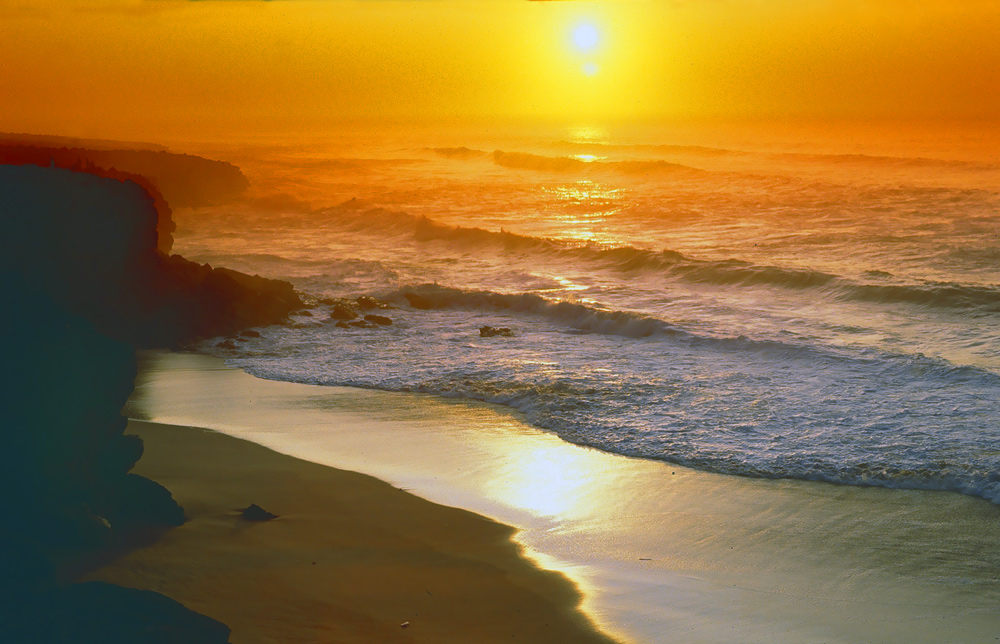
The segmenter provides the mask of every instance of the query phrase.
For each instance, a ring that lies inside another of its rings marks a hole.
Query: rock
[[[484,326],[479,329],[481,337],[514,337],[514,333],[509,327],[500,327]]]
[[[229,163],[186,154],[172,153],[165,149],[129,149],[127,145],[119,149],[111,149],[103,145],[87,148],[85,142],[68,138],[31,139],[22,135],[4,135],[0,145],[0,162],[13,165],[31,164],[46,167],[53,165],[60,168],[118,171],[146,177],[163,193],[163,197],[173,206],[203,206],[229,202],[243,194],[250,184],[239,168]]]
[[[350,328],[350,325],[346,322],[342,321],[338,321],[335,326],[338,328]]]
[[[331,319],[340,320],[351,320],[357,318],[358,314],[354,309],[347,305],[342,303],[337,303],[332,306],[329,314]]]
[[[184,511],[176,502],[169,491],[161,485],[147,478],[134,474],[126,474],[123,478],[119,479],[112,488],[107,491],[109,501],[105,514],[116,528],[121,524],[149,526],[179,526],[185,522]]]
[[[135,349],[97,332],[89,322],[60,308],[53,299],[41,292],[25,277],[0,272],[0,289],[9,308],[0,319],[0,336],[18,339],[6,345],[3,361],[8,375],[0,389],[0,405],[5,419],[0,425],[0,489],[5,490],[3,515],[0,519],[0,614],[6,599],[28,589],[40,590],[54,583],[52,555],[58,552],[62,562],[110,544],[124,544],[139,525],[175,525],[183,521],[183,513],[166,490],[150,481],[127,473],[144,452],[141,439],[123,434],[127,423],[121,412],[136,379]],[[58,404],[50,403],[54,391],[58,391]]]
[[[215,346],[219,348],[230,350],[235,350],[236,346],[233,340],[229,339],[222,341],[218,342]]]
[[[105,445],[98,461],[99,471],[106,476],[113,476],[130,471],[141,457],[144,451],[144,444],[142,439],[136,435],[129,434],[116,437]]]
[[[89,551],[107,546],[132,547],[131,539],[184,523],[184,512],[163,486],[129,472],[144,449],[138,437],[122,435],[127,423],[121,412],[136,379],[135,347],[171,346],[279,322],[303,306],[290,284],[203,265],[163,253],[170,244],[157,246],[158,200],[140,180],[53,168],[0,165],[0,230],[0,287],[6,307],[0,318],[0,336],[13,340],[4,347],[4,381],[0,391],[0,441],[0,487],[5,493],[0,529],[0,641],[7,642],[165,642],[225,642],[229,629],[210,619],[212,635],[204,638],[179,626],[189,611],[154,592],[152,602],[178,609],[162,620],[130,622],[136,630],[122,631],[131,616],[128,589],[85,586],[104,599],[78,614],[66,612],[74,603],[62,595],[53,570],[74,569],[80,558],[99,559],[108,555]],[[13,614],[24,622],[25,630],[14,634],[5,618]],[[236,349],[233,338],[220,341],[221,348]],[[8,610],[15,599],[27,610]],[[29,619],[38,601],[45,605]]]
[[[10,610],[15,602],[29,594],[41,592],[56,585],[56,577],[55,566],[45,548],[34,540],[28,540],[19,535],[0,535],[0,610],[0,625],[4,620],[4,610]]]
[[[241,273],[228,269],[196,264],[176,255],[167,258],[160,256],[158,266],[150,278],[151,283],[138,307],[138,317],[143,321],[133,332],[132,342],[142,347],[173,346],[203,338],[234,333],[244,329],[288,322],[290,312],[303,308],[302,302],[289,283]]]
[[[373,328],[375,325],[370,322],[361,320],[362,321],[353,321],[349,323],[348,322],[349,326],[359,328]]]
[[[367,310],[390,308],[388,304],[379,301],[369,296],[360,296],[355,299],[355,301],[360,309]]]
[[[255,504],[252,504],[241,511],[241,518],[248,521],[260,522],[269,521],[278,518],[278,515],[273,514],[265,510],[261,507]]]
[[[0,272],[18,273],[31,288],[44,293],[67,312],[86,318],[101,334],[143,348],[173,348],[202,339],[233,334],[243,329],[286,322],[289,313],[305,306],[289,283],[191,262],[177,255],[167,255],[160,235],[173,226],[169,211],[158,210],[161,199],[143,178],[89,169],[80,172],[50,167],[0,165],[0,194],[4,195],[0,241]]]
[[[100,581],[88,581],[21,598],[16,612],[5,626],[4,641],[12,644],[52,642],[72,642],[76,644],[109,644],[113,642],[155,644],[227,644],[231,631],[225,624],[196,612],[157,592],[127,588]]]
[[[433,303],[428,299],[416,293],[404,293],[404,295],[411,307],[422,310],[429,310],[434,308]]]
[[[313,317],[314,314],[310,310],[306,309],[303,309],[303,310],[295,312],[296,315],[299,315],[309,317]]]
[[[261,337],[261,334],[257,331],[252,329],[248,329],[241,332],[240,335],[244,337],[257,338]]]
[[[377,325],[386,326],[392,325],[393,323],[391,319],[387,317],[377,315],[369,314],[370,315],[365,315],[364,320],[371,322]]]
[[[139,186],[152,200],[152,205],[156,212],[156,225],[154,241],[158,250],[167,254],[172,247],[175,224],[172,219],[172,211],[160,189],[148,174],[127,170],[123,166],[95,163],[85,155],[73,154],[74,150],[30,146],[10,145],[0,142],[0,164],[8,166],[23,166],[32,165],[48,169],[66,169],[78,174],[84,174],[116,180],[123,183],[127,181]],[[106,210],[98,219],[102,219],[112,213]],[[77,212],[82,210],[79,205],[71,209]],[[99,227],[104,221],[94,221]],[[58,198],[59,194],[50,196]]]

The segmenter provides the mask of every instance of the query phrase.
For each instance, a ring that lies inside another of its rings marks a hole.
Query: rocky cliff
[[[184,522],[184,512],[161,485],[129,472],[144,451],[141,439],[125,434],[126,420],[120,412],[135,383],[135,347],[176,346],[202,338],[233,333],[247,327],[278,322],[303,305],[289,284],[196,263],[163,253],[157,230],[163,230],[165,201],[144,179],[85,165],[78,170],[25,164],[0,167],[0,296],[5,300],[0,332],[5,344],[0,371],[0,476],[5,505],[0,513],[0,642],[226,642],[229,629],[158,594],[93,583],[68,585],[57,574],[61,564],[87,553],[120,546]]]
[[[156,199],[146,188],[133,180],[56,168],[24,166],[0,166],[0,271],[18,274],[27,285],[51,296],[63,308],[92,322],[100,333],[140,347],[175,347],[207,337],[229,334],[251,326],[274,324],[284,320],[289,312],[302,307],[302,302],[288,283],[194,263],[176,255],[168,256],[158,248],[158,228],[162,226]]]
[[[124,149],[106,146],[95,148],[81,146],[82,142],[54,137],[34,137],[0,134],[0,165],[30,165],[59,168],[136,183],[152,198],[157,214],[158,248],[165,253],[171,252],[173,227],[170,205],[177,207],[210,205],[229,201],[243,194],[250,184],[238,167],[228,163],[186,154],[172,153],[162,149]]]

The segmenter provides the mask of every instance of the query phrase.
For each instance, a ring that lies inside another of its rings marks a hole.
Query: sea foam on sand
[[[776,642],[990,642],[1000,630],[1000,506],[952,493],[866,488],[784,480],[774,481],[702,473],[664,463],[623,457],[569,444],[550,434],[528,426],[504,408],[430,396],[266,381],[229,368],[217,359],[187,354],[146,354],[136,391],[126,411],[134,417],[162,423],[203,427],[246,439],[315,463],[367,473],[435,502],[468,509],[519,528],[516,539],[540,565],[559,570],[575,581],[584,593],[583,610],[606,631],[637,642],[771,643]]]

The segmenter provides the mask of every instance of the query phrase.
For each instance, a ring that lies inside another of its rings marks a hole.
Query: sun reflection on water
[[[607,130],[601,127],[593,126],[579,126],[570,129],[567,137],[570,142],[577,143],[603,144],[609,142],[609,134]]]
[[[620,212],[627,202],[626,190],[590,180],[580,180],[573,183],[541,188],[556,200],[555,206],[557,210],[551,217],[559,226],[559,236],[567,239],[603,245],[614,245],[624,243],[619,237],[609,234],[606,222]],[[593,155],[576,155],[576,158],[590,163],[604,158]]]
[[[556,280],[565,291],[580,291],[587,290],[588,286],[574,282],[567,278],[561,276],[553,275],[552,278]]]
[[[537,516],[561,520],[586,516],[595,508],[604,507],[616,500],[603,498],[603,491],[618,489],[614,486],[602,485],[613,473],[609,460],[592,450],[567,450],[564,445],[537,445],[519,454],[519,458],[506,464],[498,480],[497,493],[503,503],[528,510]]]

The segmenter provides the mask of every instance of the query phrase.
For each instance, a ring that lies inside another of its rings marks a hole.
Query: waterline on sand
[[[517,539],[537,562],[570,575],[586,594],[584,608],[604,629],[640,642],[739,642],[990,641],[1000,629],[1000,534],[1000,507],[958,494],[837,486],[797,481],[773,481],[707,474],[663,463],[629,458],[573,445],[526,424],[503,408],[429,396],[259,380],[204,355],[147,354],[129,415],[158,422],[208,427],[314,462],[370,474],[435,502],[465,508],[520,528]]]

